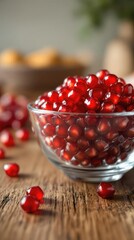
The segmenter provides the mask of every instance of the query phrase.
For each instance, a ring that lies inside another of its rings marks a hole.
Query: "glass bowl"
[[[73,179],[92,182],[109,181],[117,181],[128,171],[133,168],[134,164],[134,111],[129,112],[111,113],[67,113],[43,110],[35,108],[33,103],[29,103],[28,107],[34,133],[41,148],[47,157],[53,164],[64,172],[68,176]]]

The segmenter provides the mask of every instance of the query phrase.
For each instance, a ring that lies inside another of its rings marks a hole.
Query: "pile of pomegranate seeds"
[[[105,182],[101,182],[98,187],[97,190],[98,195],[103,198],[105,199],[112,198],[114,196],[115,190],[112,184],[110,183]]]
[[[125,161],[129,155],[133,150],[134,146],[133,142],[134,136],[134,119],[133,115],[124,115],[129,111],[134,111],[134,89],[131,84],[127,84],[123,79],[111,74],[106,70],[101,70],[95,74],[91,74],[85,77],[69,77],[64,80],[63,84],[52,91],[45,93],[36,100],[34,104],[35,108],[43,110],[52,110],[53,112],[46,111],[38,114],[36,120],[40,128],[40,132],[42,140],[48,149],[52,151],[56,154],[58,159],[63,160],[65,163],[77,166],[88,167],[97,167],[115,164],[122,161]],[[112,113],[116,113],[119,112],[120,116],[116,115],[112,116]]]
[[[26,190],[26,194],[28,194],[22,198],[20,204],[21,208],[26,212],[29,213],[33,213],[37,211],[40,205],[40,203],[45,202],[43,201],[44,195],[44,193],[42,189],[38,186],[33,186]]]
[[[11,94],[5,94],[0,97],[0,131],[8,127],[15,129],[21,128],[26,123],[28,119],[27,100],[24,96],[15,96]]]
[[[35,107],[40,109],[57,111],[62,112],[91,113],[95,112],[110,113],[115,112],[130,111],[134,110],[134,89],[132,85],[127,83],[122,79],[113,74],[111,74],[106,70],[102,70],[98,72],[97,71],[96,75],[92,74],[88,75],[85,77],[69,77],[64,80],[63,84],[52,91],[45,93],[41,96],[35,101]]]

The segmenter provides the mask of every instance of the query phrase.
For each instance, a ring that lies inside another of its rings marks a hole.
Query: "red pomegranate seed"
[[[1,147],[0,149],[0,160],[3,159],[5,159],[5,152]]]
[[[53,125],[57,125],[55,126],[59,125],[64,124],[64,123],[63,119],[59,116],[54,116],[53,115],[52,120]]]
[[[121,78],[118,78],[118,82],[123,84],[124,86],[126,84],[125,80]]]
[[[103,151],[107,149],[108,149],[109,145],[105,140],[101,139],[97,139],[95,142],[95,146],[98,151]]]
[[[60,125],[56,126],[56,134],[59,136],[64,138],[67,137],[68,133],[68,128],[66,124],[62,125]]]
[[[84,150],[88,148],[89,146],[89,141],[83,137],[82,137],[78,140],[77,144],[79,148],[79,149],[83,149]]]
[[[85,159],[79,163],[81,164],[80,165],[84,166],[82,167],[86,167],[91,163],[90,159]]]
[[[74,77],[69,77],[65,79],[63,85],[69,88],[69,89],[73,89],[75,84],[77,81],[78,80]]]
[[[98,167],[102,165],[102,159],[96,158],[97,159],[92,159],[91,161],[91,165],[94,167]]]
[[[85,126],[85,121],[84,117],[80,117],[77,119],[77,123],[79,126],[84,128]]]
[[[57,91],[53,90],[53,91],[48,92],[47,96],[48,96],[50,102],[57,102],[58,101],[58,97],[59,95]]]
[[[65,146],[65,140],[63,138],[56,136],[54,136],[52,140],[52,145],[54,149],[59,148],[61,148]]]
[[[99,80],[97,76],[93,74],[89,74],[91,75],[87,76],[86,85],[87,83],[88,88],[94,88],[99,85]]]
[[[97,135],[95,129],[92,127],[88,128],[86,128],[84,129],[85,137],[89,140],[91,140],[95,139]]]
[[[0,136],[0,140],[2,144],[3,144],[7,147],[11,147],[15,145],[14,139],[12,134],[7,130],[3,130],[5,131],[1,132]]]
[[[61,152],[60,156],[63,160],[68,161],[70,161],[72,157],[72,155],[69,151],[63,150],[61,150]]]
[[[27,195],[28,196],[24,196],[21,200],[20,205],[23,210],[28,213],[33,213],[37,211],[39,207],[39,201],[36,200],[33,196]]]
[[[110,183],[101,182],[98,187],[97,190],[98,195],[103,198],[105,199],[110,198],[112,198],[114,196],[115,190],[112,184]]]
[[[68,132],[70,136],[71,137],[75,139],[77,139],[81,136],[82,132],[82,130],[78,125],[74,124],[73,125],[69,127]]]
[[[110,156],[106,158],[106,163],[110,165],[110,164],[114,164],[117,160],[117,157],[115,156]]]
[[[106,100],[116,105],[117,104],[118,104],[120,100],[120,96],[114,93],[110,93]]]
[[[47,102],[47,101],[43,103],[40,107],[41,109],[48,110],[53,110],[53,103],[49,102]]]
[[[110,141],[116,140],[119,134],[117,134],[119,133],[112,130],[108,132],[106,136],[106,139]]]
[[[92,91],[91,95],[94,99],[99,100],[101,100],[105,98],[105,93],[106,93],[105,89],[101,88],[94,88]]]
[[[86,155],[90,158],[96,157],[97,155],[98,154],[96,149],[94,148],[96,147],[91,147],[86,150]]]
[[[113,74],[109,74],[104,77],[105,85],[109,87],[110,86],[116,83],[118,80],[117,76]]]
[[[74,101],[74,103],[80,102],[79,101],[81,97],[80,91],[75,87],[75,88],[68,93],[68,97],[69,101],[70,99]]]
[[[67,142],[66,147],[66,151],[70,152],[72,154],[76,154],[78,151],[78,147],[76,143],[73,143]]]
[[[110,155],[112,156],[115,155],[113,156],[118,156],[120,152],[120,151],[119,147],[114,145],[115,146],[112,146],[109,150]]]
[[[120,101],[120,103],[124,105],[125,106],[130,105],[132,100],[132,97],[130,96],[121,96]]]
[[[99,71],[96,73],[96,76],[101,80],[103,80],[105,76],[109,74],[109,71],[104,69]]]
[[[125,111],[124,107],[122,105],[118,104],[115,106],[115,112],[120,112]]]
[[[110,87],[111,92],[117,94],[121,95],[123,93],[124,89],[124,84],[120,83],[122,82],[118,82],[114,84]]]
[[[75,85],[75,87],[79,89],[83,96],[84,93],[85,95],[87,90],[86,82],[85,80],[85,83],[77,82]]]
[[[129,123],[129,121],[128,117],[124,117],[126,116],[122,117],[116,117],[118,118],[114,119],[114,123],[117,128],[118,126],[118,129],[123,131],[124,130],[126,129]]]
[[[85,151],[79,151],[75,156],[75,157],[78,161],[82,161],[87,158],[86,157]]]
[[[98,101],[92,98],[85,99],[85,102],[84,102],[88,110],[97,110],[98,109],[100,105]]]
[[[25,141],[29,140],[29,135],[30,137],[29,130],[27,129],[18,129],[15,134],[17,138],[23,141]]]
[[[55,126],[49,123],[47,123],[42,130],[42,133],[46,136],[54,136],[55,132]]]
[[[123,91],[124,95],[129,96],[131,96],[133,93],[133,88],[132,84],[126,84],[124,87],[124,93]]]
[[[31,196],[35,198],[37,201],[42,202],[44,196],[44,192],[43,191],[39,186],[33,186],[31,187],[26,190],[26,194]]]
[[[134,127],[130,127],[127,131],[127,135],[128,137],[133,139],[134,137]]]
[[[60,105],[58,111],[61,112],[71,112],[71,108],[68,106],[64,105]]]
[[[79,165],[80,162],[76,159],[73,157],[70,162],[71,162],[71,164],[75,166]]]
[[[98,124],[97,129],[97,131],[101,134],[105,134],[109,132],[111,128],[110,122],[106,119],[101,119]]]
[[[115,108],[115,105],[111,102],[104,102],[101,104],[101,109],[99,110],[103,113],[110,113],[114,112]]]
[[[126,160],[127,156],[128,155],[126,151],[122,152],[121,151],[120,158],[122,161],[125,160]]]
[[[19,165],[15,163],[9,163],[4,165],[4,170],[7,175],[11,177],[17,177],[19,172]]]

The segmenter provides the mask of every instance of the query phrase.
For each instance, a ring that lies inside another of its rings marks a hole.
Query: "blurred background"
[[[0,0],[0,30],[1,34],[0,41],[0,85],[3,92],[9,91],[29,95],[31,90],[39,93],[44,90],[51,89],[60,84],[67,75],[80,75],[95,72],[101,68],[105,68],[114,73],[125,78],[129,81],[133,81],[134,61],[134,0],[87,0],[37,0],[11,0]]]

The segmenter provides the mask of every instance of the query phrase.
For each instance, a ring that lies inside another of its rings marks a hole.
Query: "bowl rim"
[[[79,116],[107,116],[109,117],[114,116],[112,117],[117,116],[123,117],[126,116],[134,116],[134,110],[132,111],[127,112],[125,111],[121,112],[107,113],[79,113],[75,112],[77,113],[73,112],[61,112],[50,110],[39,109],[34,107],[33,104],[34,106],[34,101],[29,103],[28,103],[27,107],[29,111],[30,113],[30,111],[35,113],[38,114],[49,114],[62,115],[60,116],[64,115]]]

